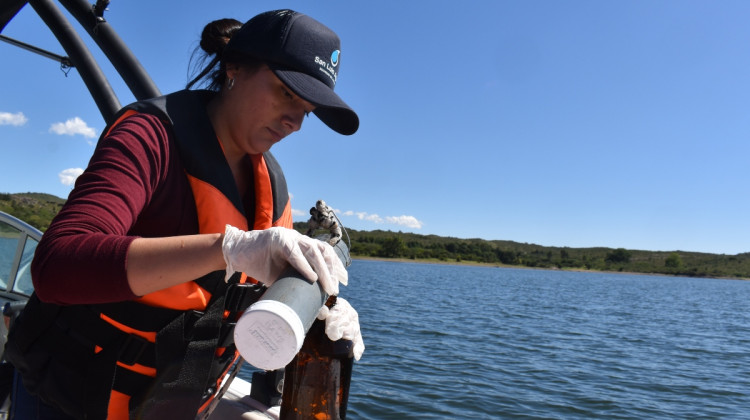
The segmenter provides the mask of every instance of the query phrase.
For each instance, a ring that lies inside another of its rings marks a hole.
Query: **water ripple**
[[[359,312],[367,349],[361,361],[355,363],[348,419],[539,419],[750,418],[750,282],[645,276],[355,261],[350,270],[350,285],[341,292]]]

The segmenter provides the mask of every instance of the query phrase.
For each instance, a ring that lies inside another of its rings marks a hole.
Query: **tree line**
[[[432,262],[463,263],[477,263],[501,266],[539,268],[632,272],[702,277],[714,277],[750,279],[750,253],[731,255],[703,253],[676,250],[667,252],[598,247],[586,248],[554,247],[500,240],[468,239],[379,230],[363,231],[348,229],[343,238],[349,245],[352,257],[370,257]],[[49,194],[29,193],[14,194],[0,193],[0,210],[13,215],[44,232],[66,200]],[[298,222],[293,225],[300,233],[307,230],[307,222]]]
[[[683,251],[654,251],[599,247],[587,248],[554,247],[500,240],[468,239],[379,230],[371,231],[359,231],[349,229],[350,253],[354,257],[371,257],[455,263],[478,263],[502,266],[553,269],[562,269],[631,272],[699,277],[713,277],[750,279],[750,253],[734,255],[715,254]],[[306,223],[295,223],[295,229],[305,232]]]

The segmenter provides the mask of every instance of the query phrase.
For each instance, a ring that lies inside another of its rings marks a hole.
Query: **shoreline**
[[[730,280],[736,280],[745,281],[750,280],[750,278],[730,277],[718,277],[690,276],[683,274],[676,275],[663,273],[654,273],[623,271],[616,271],[596,270],[580,268],[573,268],[569,267],[563,268],[535,267],[501,264],[503,263],[487,263],[471,261],[446,261],[427,259],[394,258],[363,256],[350,257],[353,260],[376,261],[406,263],[464,266],[471,266],[495,268],[506,268],[528,270],[560,271],[581,272],[631,275],[670,277],[695,278]]]

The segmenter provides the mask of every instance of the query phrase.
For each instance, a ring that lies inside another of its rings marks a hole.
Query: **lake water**
[[[340,292],[359,312],[366,348],[362,361],[355,362],[348,413],[350,419],[491,419],[514,418],[539,419],[750,418],[750,282],[744,281],[419,264],[355,260],[350,268],[350,285]]]

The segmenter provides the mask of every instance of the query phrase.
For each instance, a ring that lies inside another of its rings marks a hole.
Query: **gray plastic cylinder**
[[[257,368],[268,370],[280,369],[287,365],[300,350],[305,336],[328,297],[318,282],[310,282],[295,270],[289,267],[269,288],[263,296],[242,315],[235,326],[234,339],[238,350],[244,359]],[[340,240],[333,248],[346,268],[351,263],[348,247]]]

